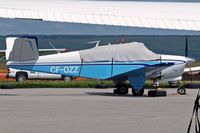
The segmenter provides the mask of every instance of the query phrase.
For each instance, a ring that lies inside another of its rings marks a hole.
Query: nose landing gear
[[[185,85],[181,85],[183,86],[179,86],[177,90],[177,93],[181,95],[185,95],[186,93]]]

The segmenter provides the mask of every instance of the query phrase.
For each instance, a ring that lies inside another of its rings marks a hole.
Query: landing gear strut
[[[166,91],[158,90],[159,86],[159,83],[157,79],[153,81],[154,85],[153,83],[154,90],[152,90],[148,91],[148,96],[153,97],[154,97],[158,96],[163,97],[167,96],[167,92]]]

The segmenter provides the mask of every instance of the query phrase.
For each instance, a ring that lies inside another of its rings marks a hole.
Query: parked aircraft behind
[[[124,95],[128,93],[128,86],[123,82],[128,80],[132,88],[132,92],[134,96],[139,96],[143,95],[144,91],[144,84],[146,79],[153,78],[155,79],[176,78],[182,75],[184,69],[187,62],[193,62],[194,60],[190,58],[182,56],[162,55],[156,54],[151,51],[145,47],[143,43],[135,42],[122,44],[118,45],[116,44],[105,46],[99,46],[94,48],[83,50],[64,53],[41,56],[39,56],[37,48],[35,39],[31,38],[26,38],[18,38],[14,40],[14,44],[9,56],[7,64],[9,68],[43,72],[71,76],[88,78],[103,79],[107,79],[114,80],[116,84],[117,88],[114,92],[119,94]],[[150,91],[149,95],[156,95],[160,91],[153,91],[155,92]],[[166,95],[166,91],[164,94],[162,91],[162,95]],[[165,73],[161,72],[165,69]]]

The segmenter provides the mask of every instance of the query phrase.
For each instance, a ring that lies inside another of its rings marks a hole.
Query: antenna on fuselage
[[[51,42],[49,42],[50,45],[59,55],[60,53]]]

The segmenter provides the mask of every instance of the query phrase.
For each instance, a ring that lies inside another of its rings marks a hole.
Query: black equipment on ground
[[[200,107],[199,101],[200,97],[200,87],[196,98],[196,99],[194,103],[194,106],[192,115],[188,128],[187,133],[190,133],[191,128],[193,119],[194,116],[195,127],[195,131],[196,133],[200,133],[200,121],[198,115],[198,110]]]

